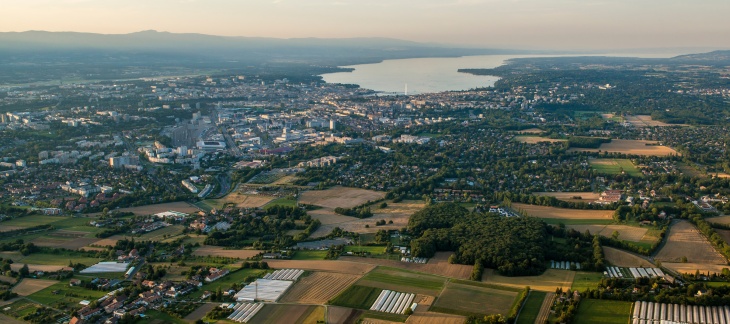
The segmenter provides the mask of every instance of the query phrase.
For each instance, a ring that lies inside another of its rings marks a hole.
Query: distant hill
[[[706,53],[694,54],[683,55],[672,58],[672,60],[679,61],[685,63],[708,64],[726,65],[730,65],[730,50],[719,50]]]
[[[29,31],[0,33],[0,57],[19,62],[25,60],[70,60],[82,58],[88,63],[91,56],[103,60],[108,60],[110,55],[118,59],[131,60],[130,56],[143,60],[161,60],[169,62],[170,58],[186,61],[217,60],[225,61],[236,60],[242,62],[252,63],[285,61],[321,64],[343,64],[372,62],[393,58],[475,55],[487,54],[526,53],[526,51],[519,51],[473,48],[457,48],[386,38],[351,38],[335,39],[307,38],[289,39],[215,36],[199,34],[182,34],[152,31],[145,31],[127,34],[105,34],[62,32]]]

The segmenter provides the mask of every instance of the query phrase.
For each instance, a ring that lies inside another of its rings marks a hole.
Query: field
[[[262,323],[260,324],[289,323],[294,324],[301,323],[305,323],[307,318],[313,313],[323,307],[319,306],[297,305],[287,305],[267,304],[253,317],[249,323]],[[324,314],[322,311],[322,318],[316,319],[312,322],[307,323],[316,323],[317,320],[323,320]]]
[[[633,127],[655,127],[676,126],[686,126],[681,124],[669,124],[659,121],[653,120],[650,115],[631,115],[625,117],[626,121],[630,123]]]
[[[725,230],[715,229],[715,230],[723,239],[726,243],[730,242],[730,230]]]
[[[227,275],[222,277],[215,281],[203,285],[202,288],[190,294],[191,298],[196,298],[201,297],[204,291],[216,291],[219,287],[223,290],[229,288],[234,284],[239,284],[243,283],[245,278],[250,277],[254,277],[258,278],[263,277],[267,272],[273,272],[269,270],[257,269],[247,269],[242,269],[235,271],[233,271]]]
[[[357,285],[353,285],[333,299],[330,303],[338,306],[362,309],[369,309],[375,301],[380,293],[383,289],[372,287]]]
[[[347,208],[351,208],[365,203],[368,201],[375,201],[384,198],[385,193],[362,189],[343,187],[335,187],[327,190],[311,190],[302,193],[299,198],[299,203],[314,205],[333,209],[338,207]]]
[[[74,250],[76,250],[95,243],[101,239],[95,238],[80,238],[70,239],[56,238],[47,236],[43,236],[33,239],[31,242],[37,246],[59,248]]]
[[[603,277],[603,274],[598,272],[576,272],[574,279],[573,284],[571,288],[573,290],[584,291],[589,288],[592,289],[596,289],[600,281]]]
[[[216,199],[206,200],[206,204],[218,209],[222,209],[226,204],[231,204],[238,208],[255,208],[262,207],[274,199],[270,196],[261,195],[245,194],[235,191],[231,193],[220,199]]]
[[[52,280],[34,279],[29,278],[25,278],[18,284],[12,288],[12,292],[14,292],[21,296],[27,296],[37,292],[53,285],[59,281]]]
[[[194,213],[200,210],[198,207],[186,202],[173,202],[169,203],[165,203],[125,208],[116,209],[116,211],[125,212],[131,212],[137,215],[151,215],[172,210],[174,211],[186,213]],[[90,214],[93,215],[98,215],[101,213]]]
[[[669,230],[667,241],[658,253],[655,258],[663,262],[683,262],[682,258],[686,256],[686,261],[690,263],[723,265],[727,264],[727,260],[718,252],[714,248],[699,232],[692,224],[687,221],[680,221],[672,226]]]
[[[591,202],[595,201],[599,199],[600,195],[599,193],[587,192],[534,192],[533,194],[537,196],[543,196],[554,197],[560,200],[570,202]],[[579,197],[582,199],[573,199],[573,197]]]
[[[300,251],[296,251],[293,257],[292,256],[292,260],[324,260],[327,254],[327,251],[313,250],[302,250]]]
[[[373,287],[397,291],[436,296],[442,289],[446,280],[445,278],[432,275],[394,268],[386,267],[381,266],[370,272],[356,283],[359,285]]]
[[[544,133],[544,131],[538,128],[531,128],[527,129],[517,131],[514,131],[520,134],[539,134]]]
[[[635,166],[631,160],[627,159],[589,159],[588,161],[592,168],[598,172],[604,174],[617,175],[622,173],[622,171],[630,176],[637,177],[642,177],[643,175],[639,169]]]
[[[360,278],[359,276],[355,275],[333,273],[315,272],[302,278],[281,298],[281,303],[323,304],[332,299]]]
[[[340,260],[348,260],[356,262],[360,262],[384,266],[425,273],[454,278],[461,279],[468,279],[471,273],[473,267],[469,265],[453,264],[448,263],[448,257],[453,253],[449,252],[437,252],[435,256],[429,260],[427,264],[410,263],[402,262],[398,260],[392,260],[376,258],[346,257],[341,257]]]
[[[117,242],[118,241],[127,238],[132,238],[122,235],[114,235],[107,238],[99,240],[92,244],[90,245],[103,247],[108,246],[114,246]]]
[[[635,242],[646,241],[649,243],[653,243],[657,241],[659,237],[647,236],[648,228],[623,225],[568,225],[567,228],[575,229],[577,232],[583,233],[587,230],[594,235],[596,234],[610,238],[615,230],[619,233],[618,239]]]
[[[482,282],[519,289],[529,286],[534,290],[548,292],[554,292],[557,287],[562,287],[564,291],[571,288],[576,272],[574,271],[551,269],[546,270],[542,275],[536,276],[508,277],[497,274],[495,270],[486,268],[482,277]]]
[[[359,318],[363,311],[355,309],[335,306],[327,306],[327,315],[326,323],[338,324],[353,323]]]
[[[176,236],[182,234],[183,230],[184,230],[184,226],[180,225],[172,225],[150,232],[146,233],[140,236],[137,240],[142,241],[152,241],[156,242],[164,240],[170,237]]]
[[[212,303],[205,303],[197,309],[185,317],[184,320],[190,322],[194,322],[199,319],[202,319],[205,315],[216,307],[218,306],[218,304]]]
[[[622,267],[652,267],[655,266],[648,261],[640,257],[630,253],[617,249],[609,247],[604,246],[603,249],[606,261],[615,266]]]
[[[535,323],[539,314],[541,307],[546,296],[545,292],[534,291],[530,291],[529,295],[518,317],[517,324],[531,324]]]
[[[698,271],[704,274],[712,273],[721,274],[723,268],[730,268],[730,266],[726,265],[701,264],[693,263],[682,263],[666,262],[662,262],[662,266],[671,269],[680,273],[689,274],[694,274]]]
[[[655,145],[659,142],[644,140],[626,140],[614,139],[609,143],[603,143],[598,149],[580,148],[572,148],[567,151],[570,152],[599,152],[617,153],[650,156],[659,156],[678,155],[680,154],[670,147],[659,145]]]
[[[721,216],[717,217],[712,217],[706,218],[707,221],[712,223],[725,224],[730,224],[730,216]]]
[[[66,266],[72,261],[75,263],[81,263],[89,266],[104,260],[99,258],[85,257],[81,257],[76,255],[63,253],[55,254],[36,253],[25,256],[17,252],[0,252],[0,257],[13,259],[11,260],[20,265],[25,264],[33,265]]]
[[[203,245],[192,253],[192,255],[197,256],[214,256],[245,259],[250,258],[262,253],[262,251],[256,250],[230,250],[215,246]]]
[[[517,292],[496,289],[471,285],[449,282],[432,307],[431,311],[451,313],[461,315],[477,315],[500,314],[507,315],[517,295]]]
[[[36,302],[55,307],[67,305],[68,306],[76,306],[80,300],[96,300],[107,293],[103,291],[90,290],[75,286],[73,287],[69,286],[68,281],[62,281],[46,287],[45,288],[30,295],[27,298]]]
[[[552,143],[557,142],[567,142],[567,140],[563,139],[554,139],[537,136],[522,135],[518,135],[513,138],[514,141],[531,144],[536,144],[542,142],[548,142]]]
[[[300,269],[314,271],[320,271],[341,273],[348,274],[362,275],[370,271],[376,267],[373,265],[355,262],[335,260],[315,260],[311,261],[305,260],[266,260],[270,268],[277,269]]]
[[[603,220],[613,220],[613,211],[609,210],[589,210],[571,209],[541,206],[518,203],[513,203],[511,208],[525,212],[527,215],[540,218],[561,219],[569,220],[578,219]]]
[[[632,306],[632,302],[588,299],[583,299],[579,305],[577,313],[574,320],[575,323],[625,324],[629,322],[630,314]]]
[[[30,227],[35,226],[49,224],[57,222],[64,220],[69,219],[69,217],[57,216],[51,216],[31,215],[13,219],[6,221],[0,222],[0,232],[2,232]]]
[[[310,236],[314,238],[326,236],[331,232],[334,227],[338,227],[346,231],[361,233],[374,233],[381,229],[388,230],[398,230],[406,226],[411,215],[423,208],[426,204],[422,201],[404,201],[397,203],[393,203],[389,200],[387,208],[379,208],[375,205],[371,206],[372,217],[364,219],[360,219],[336,214],[332,209],[321,209],[307,212],[314,218],[319,220],[323,224]],[[389,224],[378,226],[374,226],[378,220],[393,221],[393,224]],[[369,228],[365,227],[369,224]]]

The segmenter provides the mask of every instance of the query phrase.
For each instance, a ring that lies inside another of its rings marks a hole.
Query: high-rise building
[[[329,124],[330,130],[335,130],[336,128],[336,123],[334,119],[330,120],[330,126]]]

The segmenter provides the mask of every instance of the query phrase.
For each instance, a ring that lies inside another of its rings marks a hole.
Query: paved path
[[[539,313],[535,322],[535,324],[544,324],[547,320],[550,313],[550,309],[553,304],[555,297],[555,293],[547,293],[539,312]]]

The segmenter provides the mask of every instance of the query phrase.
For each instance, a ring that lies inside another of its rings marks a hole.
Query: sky
[[[0,32],[36,30],[85,32],[119,34],[147,30],[232,36],[291,38],[316,37],[326,38],[385,37],[424,42],[494,48],[576,50],[666,48],[730,48],[730,1],[724,0],[259,0],[3,0],[0,12]]]

